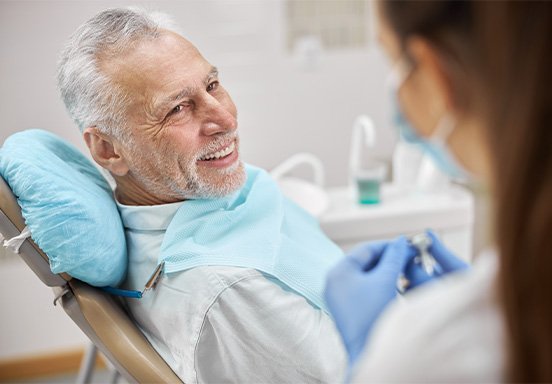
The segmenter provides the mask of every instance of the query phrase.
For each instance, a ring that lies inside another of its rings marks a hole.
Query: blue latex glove
[[[424,270],[421,264],[416,262],[412,258],[408,263],[405,270],[405,276],[410,282],[407,291],[431,281],[433,281],[445,275],[450,273],[468,269],[469,265],[448,250],[433,231],[427,230],[426,232],[431,239],[432,243],[428,250],[437,262],[439,264],[433,276],[429,276]],[[411,246],[412,249],[418,254],[416,248]]]
[[[354,363],[359,356],[367,340],[369,334],[375,322],[384,309],[397,296],[397,280],[409,261],[417,254],[409,245],[406,237],[400,237],[392,242],[376,242],[363,244],[351,252],[331,270],[327,278],[325,293],[325,299],[348,352],[350,365]]]

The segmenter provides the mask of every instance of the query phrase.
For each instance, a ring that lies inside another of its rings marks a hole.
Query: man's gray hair
[[[153,13],[137,8],[114,8],[100,12],[77,29],[73,34],[61,54],[57,73],[58,87],[69,114],[82,132],[86,127],[95,126],[102,132],[124,140],[124,128],[126,124],[125,111],[129,96],[105,74],[101,71],[99,62],[121,53],[132,44],[143,39],[158,37],[162,29],[178,32],[174,22],[165,14],[157,12]]]

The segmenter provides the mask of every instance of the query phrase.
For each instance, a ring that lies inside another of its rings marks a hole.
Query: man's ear
[[[125,160],[120,151],[117,144],[113,142],[113,139],[102,133],[95,127],[88,127],[83,132],[84,139],[94,160],[102,167],[106,169],[114,175],[119,176],[123,176],[127,174],[129,170]]]

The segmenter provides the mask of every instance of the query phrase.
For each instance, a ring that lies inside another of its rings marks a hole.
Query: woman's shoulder
[[[496,279],[498,267],[497,258],[493,252],[481,255],[470,271],[456,274],[418,289],[388,308],[375,326],[370,342],[358,366],[356,378],[361,382],[382,382],[407,381],[439,382],[448,381],[463,382],[500,380],[503,366],[503,322],[495,291]]]

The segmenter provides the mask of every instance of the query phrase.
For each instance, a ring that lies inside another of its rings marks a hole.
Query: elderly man
[[[59,87],[68,111],[80,128],[93,159],[112,175],[116,184],[115,195],[126,231],[130,267],[125,288],[140,289],[167,252],[165,273],[153,291],[139,300],[128,300],[129,308],[148,339],[185,383],[205,382],[280,383],[338,382],[342,380],[345,362],[344,350],[332,320],[309,297],[309,270],[328,260],[324,253],[335,253],[334,245],[318,233],[319,229],[296,212],[291,219],[289,203],[277,203],[278,195],[260,170],[246,168],[240,159],[235,105],[219,80],[217,69],[203,58],[197,48],[177,33],[166,16],[132,9],[110,9],[96,15],[77,30],[62,53],[58,74]],[[311,266],[301,263],[302,239],[293,239],[301,233],[307,242],[322,244],[325,250]],[[258,249],[274,249],[274,264],[264,264]],[[273,227],[267,224],[279,215],[287,215]],[[285,252],[295,258],[278,264]],[[296,225],[283,237],[278,233]],[[225,236],[238,228],[240,235]],[[194,229],[186,233],[189,222],[194,223]],[[294,279],[295,275],[304,276],[304,282]],[[208,240],[199,244],[204,233]],[[249,208],[255,202],[260,208]]]

